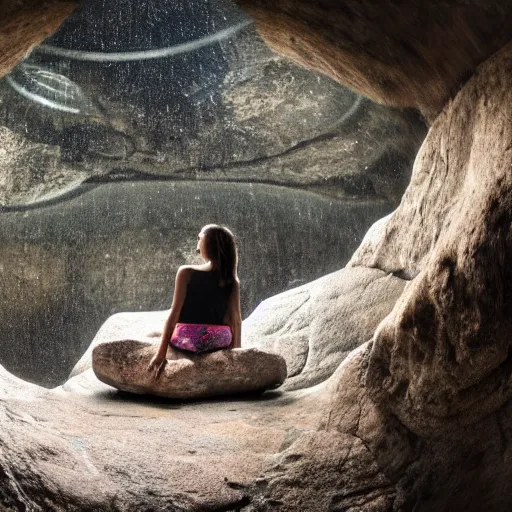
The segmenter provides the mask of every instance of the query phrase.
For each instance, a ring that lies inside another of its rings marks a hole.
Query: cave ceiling
[[[512,2],[508,0],[502,2],[475,0],[448,2],[441,0],[426,2],[415,0],[403,2],[368,0],[362,1],[348,0],[341,3],[335,0],[314,1],[310,0],[236,0],[237,4],[251,15],[264,39],[272,47],[307,67],[324,73],[378,102],[394,105],[419,108],[427,117],[433,118],[445,102],[472,73],[476,66],[510,39],[508,28],[512,19]],[[0,62],[0,76],[8,72],[27,51],[55,30],[76,6],[73,2],[30,0],[19,1],[9,0],[3,3],[0,12],[7,19],[0,33],[5,51]],[[146,43],[142,32],[127,30],[121,19],[127,15],[148,12],[157,19],[165,16],[154,1],[131,5],[119,15],[118,38],[114,40],[87,37],[90,33],[88,23],[78,15],[70,24],[82,35],[79,45],[82,49],[89,48],[118,50],[131,45],[141,49]],[[194,12],[198,22],[193,29],[196,35],[205,33],[215,16],[206,23],[199,12]],[[174,5],[175,20],[192,8],[193,3]],[[209,1],[204,6],[223,17],[225,9]],[[118,0],[107,3],[106,8],[112,12],[123,3]],[[61,35],[54,40],[66,46],[70,41]],[[83,2],[83,9],[90,9],[96,2]],[[153,43],[159,40],[159,36],[152,35]],[[167,37],[160,33],[160,43]]]
[[[474,0],[462,1],[437,1],[347,0],[235,0],[238,4],[253,17],[263,38],[273,48],[305,66],[326,74],[379,103],[420,109],[428,119],[433,119],[445,103],[472,74],[476,66],[510,40],[510,24],[512,20],[512,4],[511,0],[499,1]]]
[[[311,72],[270,50],[257,34],[249,16],[228,0],[193,2],[110,0],[83,2],[52,36],[37,46],[0,81],[0,164],[5,177],[0,204],[6,208],[43,202],[88,181],[125,180],[150,178],[258,182],[312,188],[331,197],[381,198],[397,204],[410,175],[411,162],[425,134],[425,121],[414,111],[383,108],[324,75]],[[35,1],[5,15],[10,19],[31,20],[35,44],[41,35],[35,10],[41,6]],[[55,2],[49,4],[63,16],[71,4]],[[62,20],[56,15],[54,25],[44,24],[45,34]],[[27,50],[22,44],[18,50],[22,56]]]

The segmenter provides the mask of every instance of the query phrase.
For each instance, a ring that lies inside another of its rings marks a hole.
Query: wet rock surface
[[[0,82],[0,159],[3,186],[0,192],[0,203],[4,206],[25,205],[47,200],[67,192],[85,181],[128,180],[139,177],[147,178],[255,182],[314,188],[319,192],[338,197],[385,199],[397,203],[408,182],[413,159],[425,134],[425,123],[412,111],[395,110],[376,105],[329,79],[298,67],[269,50],[249,26],[222,43],[192,54],[132,63],[112,63],[108,66],[92,62],[52,60],[37,52],[8,78]],[[82,112],[75,114],[48,108],[22,96],[18,91],[23,87],[49,80],[46,86],[70,91],[66,97],[82,98],[80,104],[63,106]],[[197,68],[194,80],[189,76]]]
[[[177,399],[197,399],[218,396],[226,396],[251,392],[260,392],[279,387],[287,376],[285,359],[280,356],[255,349],[244,349],[222,350],[199,355],[187,354],[169,347],[167,353],[165,363],[158,371],[148,371],[149,362],[156,352],[156,344],[146,344],[132,340],[121,340],[97,345],[92,352],[92,367],[97,378],[101,381],[122,391],[141,394],[148,394]]]

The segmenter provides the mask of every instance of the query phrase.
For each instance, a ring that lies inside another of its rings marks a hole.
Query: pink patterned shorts
[[[210,325],[198,324],[177,323],[174,329],[170,342],[173,347],[183,350],[196,353],[207,352],[230,347],[232,343],[232,334],[229,326]]]

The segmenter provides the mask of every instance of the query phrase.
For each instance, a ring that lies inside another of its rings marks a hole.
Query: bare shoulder
[[[189,278],[191,274],[194,269],[193,266],[189,265],[184,265],[179,267],[176,276],[177,281],[179,279],[183,280],[185,279],[189,279]]]
[[[179,267],[179,270],[184,269],[185,271],[189,271],[189,272],[193,270],[198,271],[204,271],[209,270],[209,266],[206,264],[200,265],[202,264],[197,264],[199,265],[183,265]]]

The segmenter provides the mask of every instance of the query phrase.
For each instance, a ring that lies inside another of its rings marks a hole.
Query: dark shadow
[[[199,406],[209,404],[209,405],[225,403],[250,402],[257,402],[262,405],[283,406],[293,403],[297,400],[292,394],[279,390],[273,390],[226,395],[227,396],[187,400],[179,399],[175,399],[147,394],[137,394],[123,391],[112,388],[112,391],[97,392],[94,396],[95,398],[106,402],[125,403],[130,403],[140,405],[144,405],[164,409],[176,409],[189,406]]]

